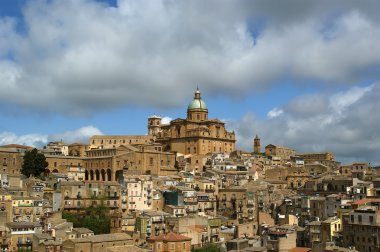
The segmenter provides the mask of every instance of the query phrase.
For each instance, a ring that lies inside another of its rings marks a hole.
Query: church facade
[[[162,144],[165,151],[171,151],[185,154],[202,155],[210,153],[229,153],[235,150],[235,133],[227,131],[225,127],[225,123],[217,119],[208,119],[208,109],[206,103],[202,100],[200,91],[197,89],[194,96],[194,99],[189,103],[187,111],[187,119],[182,119],[180,118],[173,120],[168,124],[162,124],[159,116],[153,116],[148,118],[148,135],[153,137],[156,143]]]

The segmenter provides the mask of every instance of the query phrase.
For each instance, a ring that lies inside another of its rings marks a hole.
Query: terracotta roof
[[[147,239],[149,241],[159,241],[170,242],[185,241],[189,241],[192,239],[190,238],[176,233],[170,232],[166,234],[162,234],[158,236],[157,236]]]
[[[0,147],[5,148],[14,148],[27,149],[31,149],[34,147],[24,145],[14,144],[10,144],[1,146]]]
[[[359,200],[351,203],[351,204],[360,205],[372,202],[380,202],[380,199],[361,199],[363,200]]]
[[[300,247],[296,247],[287,251],[290,252],[308,252],[312,251],[311,248]]]

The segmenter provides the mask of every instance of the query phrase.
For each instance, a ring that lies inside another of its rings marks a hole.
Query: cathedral
[[[172,121],[168,124],[162,124],[159,116],[153,116],[148,118],[148,135],[153,137],[156,143],[161,143],[163,146],[165,151],[171,151],[186,154],[203,155],[209,153],[229,153],[235,150],[235,132],[228,132],[225,128],[225,123],[217,119],[208,119],[208,109],[205,102],[201,98],[201,93],[197,87],[193,100],[189,103],[187,111],[187,118],[185,119],[178,118]]]

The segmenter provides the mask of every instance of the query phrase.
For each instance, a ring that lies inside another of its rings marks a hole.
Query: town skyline
[[[129,1],[1,1],[0,6],[1,31],[5,38],[1,40],[0,75],[1,105],[0,122],[0,144],[18,143],[41,147],[50,141],[63,140],[67,142],[86,141],[94,134],[119,135],[147,134],[146,118],[154,114],[161,116],[167,120],[185,117],[186,107],[198,85],[210,111],[210,118],[221,118],[230,130],[236,131],[237,149],[252,150],[254,135],[259,135],[264,146],[268,144],[284,145],[300,152],[333,151],[337,160],[347,163],[354,161],[367,161],[377,166],[380,162],[378,155],[380,134],[377,128],[380,118],[375,114],[380,107],[377,67],[380,61],[380,53],[376,46],[380,31],[374,5],[359,6],[353,1],[340,2],[342,5],[292,2],[282,6],[288,10],[295,9],[304,11],[279,13],[274,2],[257,1],[255,8],[249,3],[242,1],[232,6],[227,2],[209,13],[207,9],[211,3],[194,2],[194,4],[157,2],[156,4],[136,3]],[[173,31],[164,37],[166,29]]]

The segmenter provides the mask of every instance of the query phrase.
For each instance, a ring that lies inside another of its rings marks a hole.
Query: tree
[[[208,244],[200,248],[193,249],[192,251],[195,252],[217,252],[221,251],[216,245],[212,244]]]
[[[97,206],[93,206],[86,208],[80,213],[73,213],[66,211],[63,212],[62,217],[68,221],[73,223],[74,228],[81,227],[88,228],[94,232],[94,234],[110,234],[110,217],[108,213],[108,208],[102,204]]]
[[[47,162],[45,157],[42,153],[38,153],[38,151],[35,147],[34,149],[30,151],[26,151],[24,156],[22,168],[21,173],[28,177],[32,175],[36,177],[40,176],[41,172],[42,174],[48,166],[48,162]]]

